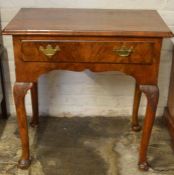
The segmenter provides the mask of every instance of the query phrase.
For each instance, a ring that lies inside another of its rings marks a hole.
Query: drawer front
[[[22,57],[23,61],[36,62],[62,62],[66,63],[71,62],[76,62],[81,63],[79,62],[96,63],[125,63],[130,64],[128,63],[139,64],[151,64],[154,56],[153,52],[154,42],[140,41],[80,41],[82,40],[76,41],[69,40],[55,41],[50,41],[44,40],[40,41],[28,40],[23,40],[21,45]]]

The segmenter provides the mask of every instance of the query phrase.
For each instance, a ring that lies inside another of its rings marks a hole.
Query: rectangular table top
[[[164,22],[158,13],[154,10],[134,10],[100,9],[70,9],[48,8],[22,8],[4,30],[2,34],[19,35],[64,35],[97,36],[135,36],[139,37],[143,36],[148,37],[169,37],[174,36],[170,30]]]

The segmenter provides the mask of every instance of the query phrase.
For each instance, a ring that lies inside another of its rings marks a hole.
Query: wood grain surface
[[[172,35],[170,30],[155,10],[130,10],[94,9],[67,9],[45,8],[29,8],[25,9],[21,9],[15,17],[8,25],[4,30],[2,34],[24,35],[22,34],[29,35],[37,34],[44,35],[92,35],[119,36],[141,36],[171,37]]]

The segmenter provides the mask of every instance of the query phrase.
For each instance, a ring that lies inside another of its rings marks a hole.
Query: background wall
[[[117,72],[97,73],[92,73],[89,71],[81,72],[59,71],[54,71],[39,78],[39,91],[40,111],[41,115],[66,116],[130,116],[132,111],[132,106],[134,87],[134,79]],[[80,8],[99,8],[132,9],[157,9],[161,16],[174,32],[174,0],[145,0],[147,1],[138,0],[65,0],[60,1],[56,0],[0,0],[0,8],[2,25],[3,27],[11,20],[21,7],[49,7]],[[166,106],[167,97],[172,54],[172,47],[171,40],[164,40],[161,56],[161,61],[159,77],[160,98],[157,113],[158,116],[162,115],[165,104]],[[11,114],[15,114],[15,110],[12,95],[12,86],[15,80],[15,72],[13,50],[11,36],[4,36],[3,38],[5,47],[7,48],[8,56],[4,54],[4,60],[3,60],[5,68],[6,83],[9,109]],[[28,93],[26,100],[27,108],[29,115],[31,112],[31,106],[30,97]],[[144,114],[146,102],[144,96],[141,103],[140,115]]]

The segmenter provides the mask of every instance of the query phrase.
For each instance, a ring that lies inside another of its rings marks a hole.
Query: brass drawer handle
[[[54,49],[52,46],[53,45],[48,44],[45,49],[43,46],[38,47],[40,48],[38,49],[45,55],[50,58],[56,54],[56,52],[60,51],[60,48],[57,44]]]
[[[114,52],[119,56],[123,57],[127,57],[130,56],[133,51],[133,47],[128,48],[124,46],[123,45],[120,49],[114,48],[113,51]]]

